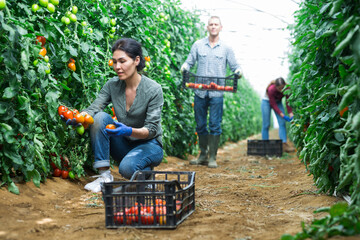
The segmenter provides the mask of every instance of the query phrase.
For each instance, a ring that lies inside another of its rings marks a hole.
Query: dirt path
[[[330,196],[315,194],[316,189],[313,185],[312,177],[308,175],[303,164],[298,160],[295,154],[286,154],[281,158],[268,159],[255,156],[246,156],[247,144],[246,140],[236,143],[228,143],[218,151],[218,160],[219,168],[213,170],[203,166],[190,166],[187,161],[172,157],[167,158],[168,163],[164,163],[155,170],[178,171],[196,171],[196,209],[194,213],[174,230],[144,229],[106,229],[104,209],[100,194],[87,193],[83,188],[84,184],[92,179],[83,179],[79,181],[64,180],[60,178],[49,179],[37,189],[32,183],[18,184],[21,192],[19,196],[10,193],[4,188],[0,189],[0,239],[34,239],[38,240],[59,239],[84,239],[88,240],[109,239],[170,239],[174,240],[183,239],[211,239],[264,240],[279,239],[282,234],[287,233],[295,234],[301,230],[301,221],[309,222],[315,217],[321,217],[321,215],[314,215],[313,211],[319,207],[330,206],[341,199]],[[121,180],[115,168],[113,171],[118,180]],[[345,238],[348,240],[357,238]]]

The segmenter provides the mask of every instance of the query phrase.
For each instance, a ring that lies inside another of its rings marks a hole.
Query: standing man
[[[222,29],[220,18],[216,16],[212,16],[208,21],[207,29],[209,33],[209,36],[199,40],[194,43],[188,56],[181,68],[181,72],[188,71],[198,62],[197,70],[196,74],[200,76],[217,77],[225,78],[227,63],[234,73],[240,76],[241,72],[240,67],[235,58],[233,50],[223,42],[220,39],[219,34]],[[199,90],[195,90],[194,105],[196,128],[199,138],[199,145],[201,152],[198,159],[190,161],[190,164],[195,165],[206,165],[210,168],[217,168],[216,158],[220,136],[222,132],[221,126],[223,111],[223,91]],[[207,127],[207,115],[209,109],[209,127]]]

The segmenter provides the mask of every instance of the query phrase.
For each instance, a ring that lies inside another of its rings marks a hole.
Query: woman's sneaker
[[[84,188],[87,190],[94,192],[100,192],[101,190],[101,183],[107,182],[111,182],[113,181],[113,177],[111,174],[110,170],[107,170],[99,175],[93,176],[94,178],[97,177],[97,179],[90,183],[86,184]]]

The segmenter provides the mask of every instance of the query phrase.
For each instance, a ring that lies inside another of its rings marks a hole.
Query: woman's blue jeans
[[[106,167],[110,167],[110,155],[115,161],[120,162],[119,167],[119,172],[125,179],[130,179],[134,172],[138,170],[150,170],[161,163],[163,158],[163,150],[157,139],[131,141],[122,136],[110,137],[105,131],[106,125],[114,122],[110,115],[104,112],[99,112],[94,117],[94,123],[90,128],[91,145],[95,158],[93,165],[94,168]]]
[[[196,124],[196,130],[199,135],[208,135],[210,131],[210,135],[220,135],[222,132],[221,126],[223,111],[223,97],[219,97],[209,98],[207,94],[205,98],[201,98],[196,95],[195,94],[194,103],[195,118]],[[207,126],[207,121],[208,109],[209,111],[209,130]]]
[[[268,100],[263,99],[261,104],[262,116],[262,139],[264,140],[268,140],[269,138],[269,133],[271,114],[271,109],[272,109]],[[276,117],[279,125],[279,137],[282,141],[283,142],[287,142],[286,122],[285,121],[280,115],[275,112]],[[277,104],[278,108],[284,113],[284,108],[281,101],[280,100]]]

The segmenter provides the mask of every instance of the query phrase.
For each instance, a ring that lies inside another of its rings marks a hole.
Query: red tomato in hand
[[[67,108],[65,106],[61,105],[58,107],[58,113],[59,115],[63,115],[67,110]]]
[[[67,111],[63,113],[63,117],[64,116],[66,120],[71,119],[73,119],[73,112],[71,110],[67,110]]]

